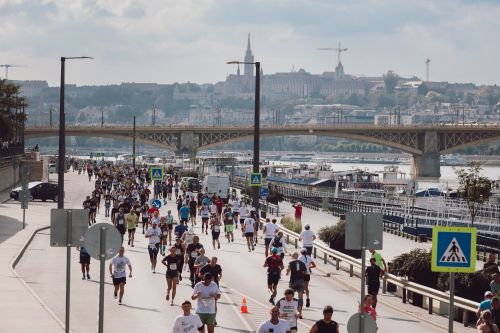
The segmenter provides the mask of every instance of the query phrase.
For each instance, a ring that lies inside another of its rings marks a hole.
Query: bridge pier
[[[426,131],[419,139],[421,142],[422,154],[413,154],[413,159],[411,169],[411,175],[416,179],[437,179],[441,177],[440,168],[440,157],[438,133],[435,131]]]

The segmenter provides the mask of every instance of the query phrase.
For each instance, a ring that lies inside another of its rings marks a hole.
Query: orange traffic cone
[[[240,310],[241,313],[248,314],[249,312],[248,313],[247,302],[246,297],[243,297],[242,302],[242,304]]]

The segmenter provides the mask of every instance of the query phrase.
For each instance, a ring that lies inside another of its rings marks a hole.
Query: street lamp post
[[[78,57],[61,57],[61,73],[60,96],[60,112],[59,135],[58,168],[58,196],[57,200],[59,209],[64,209],[64,182],[65,160],[65,114],[64,110],[65,74],[65,61],[75,59],[92,59],[94,58],[83,56]],[[68,243],[66,248],[67,252],[66,259],[67,257],[66,270],[66,298],[65,321],[65,332],[69,333],[70,327],[70,284],[71,250],[71,244]]]
[[[230,61],[226,64],[250,64],[255,65],[256,74],[255,75],[255,101],[254,124],[254,132],[253,173],[259,173],[260,161],[259,157],[260,151],[260,62],[250,62]],[[257,186],[253,186],[252,196],[253,206],[255,209],[258,219],[259,213],[259,196],[260,188]]]

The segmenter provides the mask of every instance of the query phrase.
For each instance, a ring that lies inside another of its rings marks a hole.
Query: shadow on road
[[[125,304],[123,304],[120,306],[143,311],[157,312],[161,312],[157,309],[149,308],[133,306]]]
[[[10,217],[0,215],[0,244],[16,234],[17,233],[22,230],[22,221],[17,220]],[[0,209],[1,209],[3,205],[0,205]]]

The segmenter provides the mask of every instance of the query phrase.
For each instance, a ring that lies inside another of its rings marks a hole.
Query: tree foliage
[[[398,82],[399,77],[394,71],[390,70],[385,74],[384,73],[383,78],[386,90],[387,93],[390,94],[394,93],[394,90]]]
[[[437,284],[438,274],[431,271],[431,252],[423,249],[415,249],[407,253],[404,253],[394,258],[394,259],[391,263],[389,270],[392,274],[406,278],[410,281],[425,285],[432,288],[436,288]]]
[[[329,247],[335,250],[346,254],[356,258],[361,258],[361,251],[357,250],[345,250],[345,232],[346,224],[345,220],[341,219],[336,225],[332,226],[326,226],[321,228],[318,232],[318,238],[324,242],[329,245]]]
[[[459,187],[458,189],[460,197],[466,202],[471,218],[471,225],[473,225],[476,216],[481,206],[484,202],[488,201],[491,195],[492,183],[487,177],[480,176],[481,167],[481,163],[473,161],[469,163],[468,169],[460,168],[455,170],[458,179]]]
[[[26,101],[24,97],[20,96],[21,90],[20,86],[12,83],[6,80],[0,80],[0,131],[2,138],[11,139],[16,129],[16,127],[23,123],[26,119],[26,115],[22,112],[20,112],[22,106],[26,106]]]

